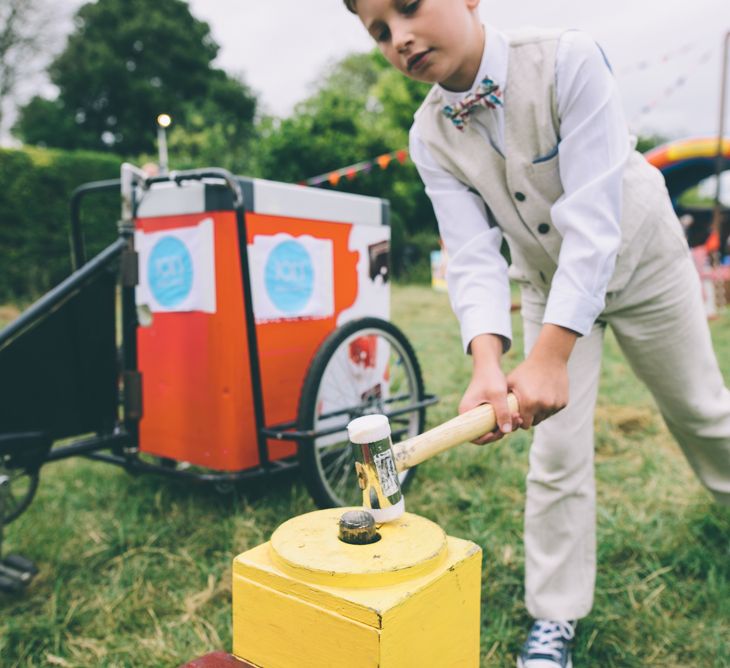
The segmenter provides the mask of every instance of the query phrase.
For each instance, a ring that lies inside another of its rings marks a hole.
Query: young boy
[[[343,0],[350,11],[356,13],[389,62],[408,77],[435,84],[416,115],[410,138],[411,155],[430,195],[449,257],[448,284],[451,302],[460,323],[464,348],[473,357],[473,374],[459,407],[461,412],[484,402],[494,404],[500,428],[476,442],[489,443],[516,428],[537,426],[530,454],[525,518],[526,606],[535,621],[516,663],[522,668],[571,667],[570,648],[576,620],[590,613],[595,575],[595,492],[593,472],[593,422],[604,329],[609,323],[632,368],[651,390],[666,422],[698,476],[721,503],[730,503],[730,399],[713,352],[700,295],[699,281],[661,176],[632,147],[609,66],[597,44],[577,31],[532,30],[506,35],[479,21],[479,0]],[[500,356],[511,345],[508,268],[499,251],[503,237],[508,241],[512,259],[509,276],[521,283],[526,359],[507,377],[500,368]],[[510,415],[505,401],[508,390],[519,398],[519,414]]]

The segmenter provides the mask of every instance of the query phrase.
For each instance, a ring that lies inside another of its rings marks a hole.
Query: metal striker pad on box
[[[264,668],[300,668],[328,666],[403,668],[430,665],[476,667],[479,663],[481,549],[472,542],[447,536],[436,523],[408,512],[395,521],[375,527],[377,535],[372,535],[372,525],[360,527],[358,514],[348,515],[354,522],[340,522],[343,508],[315,511],[286,521],[273,534],[271,540],[236,557],[233,563],[233,655]],[[369,535],[367,544],[348,544],[339,537],[361,529]]]

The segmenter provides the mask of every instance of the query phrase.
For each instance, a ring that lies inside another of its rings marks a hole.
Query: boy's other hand
[[[577,337],[576,333],[557,325],[547,324],[543,327],[533,348],[524,362],[517,366],[507,377],[508,389],[515,394],[519,403],[523,429],[528,429],[561,410],[567,405],[569,397],[569,381],[567,364]]]
[[[529,357],[506,377],[508,386],[518,399],[523,428],[528,429],[554,414],[566,406],[568,401],[568,379],[567,364],[559,360],[547,360]]]

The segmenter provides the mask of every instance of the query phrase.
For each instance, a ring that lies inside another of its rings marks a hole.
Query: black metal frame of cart
[[[15,519],[31,501],[38,483],[38,472],[43,464],[79,455],[117,465],[133,472],[149,472],[206,483],[230,483],[289,470],[298,464],[297,459],[270,460],[267,439],[295,440],[302,449],[319,437],[341,431],[342,427],[302,428],[301,407],[299,420],[266,426],[246,242],[246,190],[252,191],[251,182],[216,168],[171,173],[167,176],[146,178],[141,171],[126,164],[121,179],[82,184],[71,197],[72,274],[0,332],[0,474],[9,479],[0,488],[0,548],[3,524]],[[134,247],[135,194],[161,182],[183,183],[194,180],[217,184],[215,191],[221,198],[221,207],[235,210],[239,235],[244,301],[260,465],[233,473],[177,468],[174,461],[149,461],[138,456],[138,423],[142,416],[142,383],[137,364],[135,287],[137,283],[137,257]],[[122,218],[119,223],[119,239],[87,262],[80,223],[81,203],[88,195],[122,189]],[[416,359],[419,387],[416,400],[396,411],[381,403],[378,408],[396,420],[404,413],[417,411],[421,430],[425,408],[438,400],[424,393]],[[390,323],[382,324],[401,338],[411,355],[412,348]],[[364,405],[349,408],[348,418],[371,407]],[[327,496],[313,494],[320,505],[327,505]],[[13,493],[12,484],[22,477],[20,492]],[[117,321],[117,290],[121,301],[119,328]],[[372,330],[374,318],[362,322]],[[53,447],[59,439],[75,439]],[[349,328],[357,332],[356,320]],[[338,329],[329,338],[338,339]],[[404,435],[396,430],[395,438]]]

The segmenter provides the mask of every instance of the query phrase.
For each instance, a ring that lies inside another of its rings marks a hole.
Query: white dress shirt
[[[623,169],[632,149],[617,87],[602,51],[590,37],[578,31],[566,31],[560,38],[556,60],[556,87],[558,114],[560,120],[559,169],[564,193],[551,208],[552,222],[562,236],[558,267],[552,281],[543,322],[560,325],[586,335],[604,307],[606,288],[613,272],[621,237],[620,225]],[[511,339],[510,296],[506,264],[500,253],[502,234],[496,221],[491,221],[482,198],[438,165],[413,125],[410,134],[410,153],[430,197],[448,256],[448,282],[451,304],[460,322],[464,349],[477,334],[492,333],[504,337],[507,348]],[[508,105],[508,67],[509,47],[506,35],[487,25],[484,55],[471,90],[457,93],[441,89],[446,103],[461,101],[486,75],[502,87]],[[498,107],[488,114],[475,114],[467,120],[498,150],[504,154],[504,108]]]

